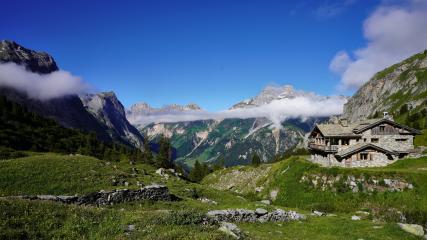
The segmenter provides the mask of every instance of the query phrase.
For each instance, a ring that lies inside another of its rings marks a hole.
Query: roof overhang
[[[396,126],[398,127],[406,130],[410,133],[416,135],[421,134],[421,131],[417,129],[411,128],[407,126],[397,123],[388,119],[381,119],[371,124],[369,124],[364,127],[359,129],[355,129],[353,132],[357,134],[359,134],[366,130],[371,128],[379,124],[385,123]]]
[[[364,144],[359,147],[347,152],[348,151],[343,150],[341,150],[345,152],[341,154],[339,152],[335,155],[341,158],[344,158],[350,155],[352,155],[361,151],[371,148],[384,153],[387,154],[393,155],[397,155],[398,153],[386,149],[376,145],[369,143],[365,143],[367,144]]]

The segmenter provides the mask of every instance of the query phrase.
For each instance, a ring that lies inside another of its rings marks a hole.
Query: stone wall
[[[366,176],[342,175],[344,174],[332,175],[319,173],[317,174],[305,174],[300,178],[300,183],[305,183],[317,189],[324,191],[329,190],[327,191],[338,192],[336,191],[344,192],[348,191],[357,192],[386,192],[384,191],[393,192],[398,192],[415,189],[413,185],[404,179],[399,177],[388,177]]]
[[[342,167],[380,167],[388,165],[395,162],[397,159],[396,155],[391,157],[394,159],[390,159],[387,155],[383,153],[375,151],[371,151],[371,160],[357,160],[357,153],[352,155],[345,159],[338,161],[334,155],[332,154],[323,155],[319,153],[312,153],[311,156],[310,161],[314,163],[320,164],[321,166],[328,167],[335,167],[333,166]]]

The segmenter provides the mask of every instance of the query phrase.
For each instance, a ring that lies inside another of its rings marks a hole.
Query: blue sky
[[[337,94],[340,77],[330,72],[329,65],[336,53],[344,49],[354,50],[367,45],[363,35],[363,22],[380,3],[376,1],[294,1],[204,1],[157,1],[37,1],[3,0],[2,5],[2,20],[0,24],[0,38],[14,40],[28,48],[45,51],[52,54],[61,68],[81,77],[101,91],[113,90],[126,107],[134,103],[143,101],[155,106],[171,103],[185,104],[193,101],[209,111],[226,109],[235,103],[255,95],[265,86],[271,84],[290,84],[299,89],[325,95]],[[345,94],[351,94],[353,90],[346,90]]]

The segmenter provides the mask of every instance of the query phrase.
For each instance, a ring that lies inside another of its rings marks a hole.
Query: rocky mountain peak
[[[143,139],[139,132],[128,121],[126,117],[126,112],[124,107],[118,99],[114,92],[102,92],[95,94],[88,94],[80,96],[81,101],[85,107],[96,119],[115,131],[117,135],[121,137],[122,139],[135,146],[142,147]]]
[[[50,73],[58,70],[58,66],[54,60],[50,55],[44,52],[37,52],[26,48],[20,45],[13,41],[3,40],[0,43],[0,62],[6,63],[9,62],[13,62],[17,64],[25,66],[27,70],[34,72],[45,74],[46,73]]]
[[[421,118],[416,121],[406,121],[405,118],[409,115],[413,113],[426,111],[427,107],[427,102],[425,98],[427,91],[427,51],[423,51],[399,63],[397,63],[377,73],[356,92],[348,101],[344,106],[344,111],[343,116],[353,122],[369,118],[381,116],[383,112],[388,112],[396,116],[401,115],[400,122],[410,125],[415,122],[421,123]],[[414,128],[422,127],[422,124],[417,124],[421,126],[413,125]]]
[[[231,109],[254,107],[263,105],[268,104],[275,100],[290,98],[294,98],[298,96],[303,96],[311,94],[300,91],[296,91],[293,86],[289,85],[277,86],[269,85],[264,88],[258,95],[250,99],[245,100],[236,104],[231,107]]]

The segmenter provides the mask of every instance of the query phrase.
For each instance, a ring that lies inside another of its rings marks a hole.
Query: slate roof
[[[418,130],[402,125],[390,120],[382,118],[377,118],[375,119],[369,119],[353,123],[349,123],[349,124],[343,127],[341,123],[329,124],[331,123],[325,124],[316,124],[316,126],[325,137],[339,136],[346,137],[344,136],[355,137],[360,136],[359,134],[365,130],[370,128],[377,124],[384,122],[394,125],[398,126],[414,134],[418,134],[422,133]]]

